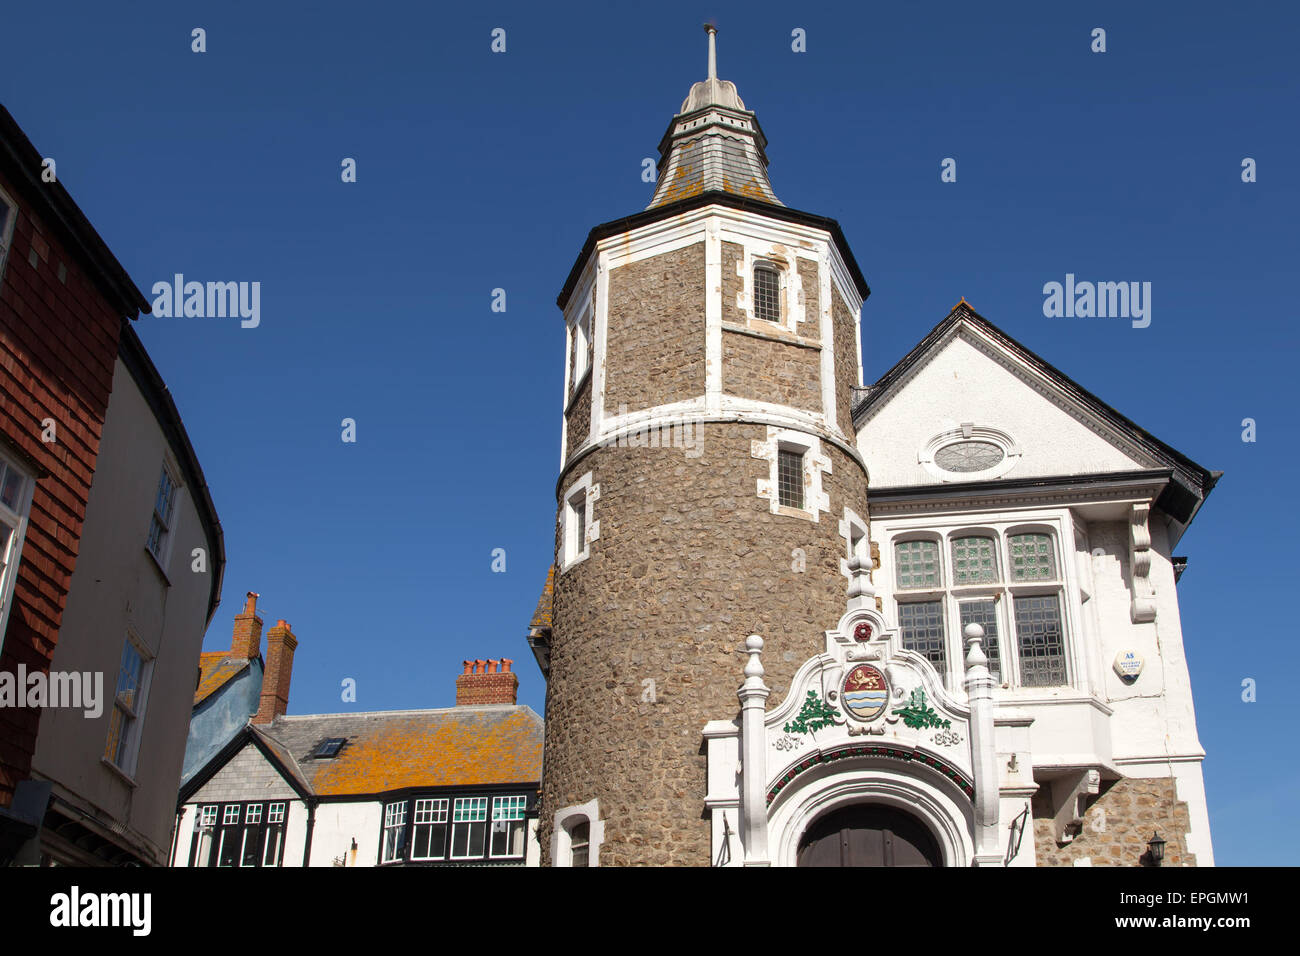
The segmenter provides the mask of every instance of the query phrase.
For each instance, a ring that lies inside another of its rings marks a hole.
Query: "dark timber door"
[[[836,811],[815,821],[801,840],[797,860],[798,866],[882,866],[913,867],[940,866],[942,858],[936,841],[927,828],[908,813],[880,804],[859,804]]]

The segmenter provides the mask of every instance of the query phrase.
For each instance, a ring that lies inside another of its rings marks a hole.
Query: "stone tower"
[[[767,177],[766,137],[730,81],[717,80],[714,29],[709,26],[708,78],[694,84],[660,144],[657,187],[645,211],[592,229],[558,299],[568,332],[549,670],[541,842],[548,863],[710,864],[702,727],[720,713],[738,712],[737,692],[747,634],[764,635],[771,707],[781,701],[797,666],[822,648],[822,635],[844,612],[850,555],[867,558],[867,471],[853,439],[852,388],[861,384],[859,312],[869,290],[835,221],[788,208],[778,200]]]

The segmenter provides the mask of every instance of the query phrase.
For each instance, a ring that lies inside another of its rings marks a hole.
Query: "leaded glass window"
[[[776,269],[767,264],[759,264],[754,267],[754,289],[755,317],[763,321],[780,322],[780,277]]]
[[[899,605],[899,618],[902,647],[914,651],[929,659],[945,682],[947,677],[946,648],[943,624],[942,601],[905,603]]]
[[[1059,596],[1054,595],[1016,597],[1014,603],[1017,640],[1020,664],[1020,682],[1022,686],[1059,686],[1067,683],[1064,648]]]
[[[571,866],[576,867],[589,867],[590,837],[590,824],[585,819],[583,822],[573,825],[570,832]]]
[[[956,538],[951,541],[953,581],[954,585],[963,585],[996,582],[999,577],[996,560],[996,549],[992,538],[980,536]]]
[[[778,481],[779,505],[799,509],[804,507],[803,453],[781,449],[778,453]]]
[[[985,631],[981,646],[988,660],[988,668],[995,679],[1001,682],[1000,652],[999,647],[996,604],[992,599],[978,601],[964,601],[959,604],[960,614],[960,626],[963,637],[963,646],[965,641],[964,635],[966,626],[971,623],[979,623]]]
[[[925,540],[900,542],[895,548],[897,585],[900,589],[935,588],[941,586],[939,567],[939,550],[937,542]]]
[[[1010,536],[1009,543],[1011,578],[1013,582],[1052,581],[1056,578],[1051,536],[1046,534],[1022,534]]]
[[[961,441],[940,448],[934,455],[935,464],[948,472],[965,473],[981,471],[997,466],[1005,457],[1005,452],[997,445],[990,442],[976,441]]]

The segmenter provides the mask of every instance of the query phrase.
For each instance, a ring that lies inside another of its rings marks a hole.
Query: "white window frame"
[[[118,703],[121,692],[121,660],[120,656],[114,695],[107,708],[109,719],[103,759],[133,781],[136,772],[144,723],[146,716],[151,682],[155,659],[135,632],[129,627],[123,645],[123,653],[129,645],[141,660],[141,669],[135,704],[129,707]],[[120,710],[126,713],[128,722],[124,734],[126,742],[121,751],[121,760],[114,754],[108,754],[108,744],[112,740],[114,715]]]
[[[407,848],[402,838],[406,828],[408,801],[404,799],[384,804],[383,815],[383,823],[380,843],[381,865],[405,860],[403,852]],[[394,831],[396,836],[393,842],[393,854],[390,855],[389,831]]]
[[[786,306],[788,287],[786,279],[786,267],[769,258],[759,257],[754,259],[749,271],[750,278],[751,306],[750,316],[754,321],[767,323],[784,329],[788,328],[786,320],[789,311]],[[757,275],[761,270],[775,275],[777,287],[776,291],[777,299],[776,305],[777,319],[762,318],[758,314],[757,301],[758,297],[757,286]]]
[[[493,796],[489,821],[487,848],[489,859],[516,859],[524,857],[527,851],[527,797],[523,795]],[[517,824],[523,838],[518,852],[509,852],[510,838],[513,827],[506,826],[507,853],[496,853],[492,851],[493,836],[496,829],[498,806],[503,804],[507,812],[513,813],[517,810],[519,817],[511,816],[500,821],[509,824]]]
[[[169,565],[175,533],[176,517],[179,508],[182,485],[177,477],[179,470],[167,460],[163,460],[150,512],[150,522],[146,537],[145,547],[157,561],[159,565],[165,572]],[[159,516],[157,509],[157,500],[164,476],[170,484],[170,496],[167,504],[168,514]],[[150,539],[155,519],[159,522],[162,530],[156,549],[150,546]]]
[[[593,309],[591,304],[587,302],[569,329],[569,341],[571,372],[570,396],[576,395],[584,383],[591,370],[590,352]]]
[[[452,807],[450,842],[448,849],[448,859],[457,860],[485,858],[489,849],[489,800],[487,796],[468,796],[454,799]],[[457,854],[455,850],[457,827],[466,827],[466,850],[470,850],[472,831],[473,826],[482,826],[484,841],[482,853]],[[465,805],[464,809],[476,817],[481,809],[483,819],[456,820],[456,814],[461,811],[461,805]]]
[[[446,798],[422,797],[414,799],[410,855],[410,861],[441,861],[446,859],[450,848],[451,825],[450,816],[450,800]],[[416,848],[419,844],[418,831],[421,826],[426,827],[444,826],[446,830],[444,837],[441,855],[416,856]],[[424,821],[420,819],[422,813],[426,813],[430,818]],[[425,803],[428,807],[421,807]]]
[[[571,833],[573,827],[584,822],[589,823],[588,846],[588,867],[598,867],[600,863],[600,848],[604,839],[604,822],[600,817],[598,800],[594,799],[587,803],[558,809],[554,815],[551,842],[551,864],[556,867],[573,867]]]
[[[599,538],[599,523],[594,517],[594,506],[599,497],[600,486],[593,482],[593,472],[587,472],[569,486],[562,498],[560,540],[557,562],[561,573],[590,557],[591,543]],[[578,511],[581,507],[583,532],[579,541],[579,526]]]
[[[980,524],[949,522],[920,527],[886,529],[887,547],[883,549],[882,564],[893,601],[894,620],[902,638],[899,606],[908,602],[941,602],[945,643],[946,673],[940,675],[950,690],[962,688],[966,642],[960,633],[961,605],[970,601],[993,600],[997,625],[1001,688],[1022,697],[1080,692],[1087,688],[1082,637],[1075,608],[1078,593],[1073,564],[1064,560],[1073,544],[1072,523],[1055,514],[1010,516]],[[1015,618],[1015,599],[1036,596],[1055,596],[1058,602],[1065,680],[1063,684],[1026,686],[1022,683],[1020,640]],[[996,582],[955,585],[951,543],[957,538],[984,537],[993,538],[998,573]],[[1012,581],[1009,539],[1019,534],[1044,534],[1050,539],[1055,576],[1051,581]],[[896,546],[916,539],[936,542],[939,561],[939,584],[935,587],[902,589],[898,586]]]
[[[22,483],[11,508],[0,501],[0,525],[9,528],[8,543],[0,545],[0,646],[2,646],[12,603],[28,524],[35,483],[35,476],[0,446],[0,481],[4,481],[10,473],[18,475]]]
[[[12,243],[12,238],[15,231],[19,208],[17,204],[8,193],[0,188],[0,200],[8,207],[9,211],[4,222],[0,222],[0,283],[2,285],[6,270],[7,259]]]

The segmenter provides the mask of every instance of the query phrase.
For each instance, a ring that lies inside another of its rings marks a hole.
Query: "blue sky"
[[[261,282],[261,326],[243,330],[237,320],[142,317],[136,327],[173,392],[210,483],[229,549],[224,596],[204,648],[224,648],[245,590],[259,590],[266,623],[285,617],[299,636],[291,712],[338,712],[342,679],[356,678],[360,710],[450,705],[462,658],[513,656],[524,702],[542,711],[543,684],[522,637],[551,557],[565,337],[555,298],[590,227],[643,209],[653,190],[639,175],[692,82],[705,77],[704,19],[719,23],[719,76],[734,81],[768,134],[771,182],[786,205],[838,219],[874,292],[862,312],[866,378],[874,381],[965,296],[982,314],[1153,433],[1224,478],[1178,549],[1191,559],[1179,591],[1219,864],[1297,863],[1297,838],[1288,816],[1300,793],[1288,700],[1300,654],[1280,623],[1292,585],[1293,497],[1278,479],[1296,468],[1295,297],[1299,72],[1293,50],[1300,14],[1273,4],[883,4],[476,5],[138,2],[7,8],[0,96],[144,292],[179,271],[191,279]],[[1070,272],[1082,278],[1152,282],[1152,322],[1044,318],[1042,286]],[[942,158],[957,159],[957,183],[940,183]],[[1258,183],[1241,182],[1242,158],[1258,161]],[[192,28],[207,30],[207,53],[190,52]],[[340,182],[343,158],[357,159],[358,182]],[[492,549],[507,549],[507,573],[490,572]],[[1090,52],[1090,31],[1106,28],[1107,52]],[[340,441],[342,418],[357,420],[357,443]],[[494,27],[506,29],[506,53],[489,51]],[[493,288],[507,290],[507,312],[490,311]],[[1240,700],[1245,677],[1258,680],[1256,703]],[[1241,441],[1244,417],[1257,420],[1258,441]],[[793,29],[806,30],[806,53],[791,51]]]

